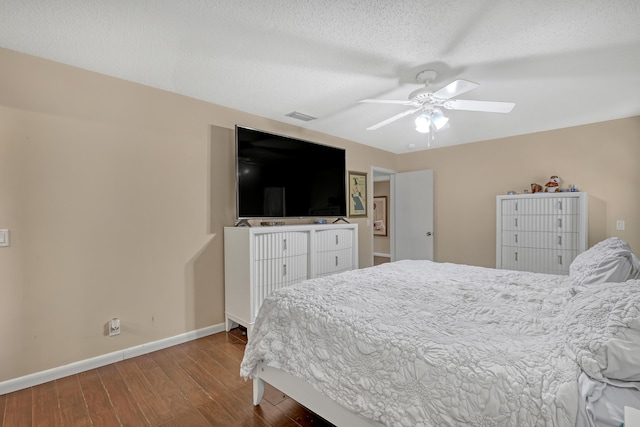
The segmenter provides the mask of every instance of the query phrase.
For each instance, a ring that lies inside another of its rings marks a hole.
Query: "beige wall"
[[[434,169],[435,189],[436,259],[491,266],[495,261],[495,195],[524,188],[534,181],[545,182],[552,173],[591,192],[591,242],[615,234],[614,219],[626,219],[627,231],[619,233],[638,251],[639,173],[634,161],[639,158],[640,118],[631,119],[400,156],[286,124],[71,67],[0,49],[0,228],[11,229],[11,247],[0,249],[0,322],[7,327],[0,328],[0,382],[21,376],[223,322],[223,257],[222,226],[232,225],[235,213],[232,128],[237,123],[347,149],[347,169],[370,173],[372,166],[394,170]],[[373,242],[369,219],[359,219],[360,267],[371,266]],[[115,315],[122,319],[122,335],[112,338],[104,336],[104,324]],[[369,174],[369,201],[374,193]]]
[[[0,48],[0,228],[11,229],[11,246],[0,250],[0,322],[7,327],[0,328],[0,382],[59,366],[224,322],[222,226],[233,225],[235,214],[232,128],[236,123],[346,148],[348,169],[368,171],[373,164],[395,169],[395,157],[383,151],[177,95],[5,50]],[[360,219],[360,266],[371,265],[372,234],[366,219]],[[122,335],[115,337],[104,336],[105,323],[115,315],[121,319]]]
[[[521,193],[534,182],[544,185],[551,175],[559,175],[562,186],[573,184],[589,194],[589,246],[607,237],[618,236],[626,240],[636,252],[640,252],[640,178],[640,117],[625,119],[452,147],[414,153],[399,156],[398,169],[405,171],[433,168],[434,172],[435,260],[495,267],[495,211],[496,195],[506,194],[510,189]],[[625,231],[617,231],[615,225],[617,219],[625,220]]]

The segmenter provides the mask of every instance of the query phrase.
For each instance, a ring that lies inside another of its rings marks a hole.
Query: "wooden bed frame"
[[[314,389],[311,385],[296,377],[282,370],[267,366],[261,361],[256,368],[256,376],[253,380],[253,402],[257,407],[262,399],[264,392],[264,382],[268,383],[326,420],[337,426],[362,427],[379,427],[383,425],[367,419],[345,408],[329,398]]]

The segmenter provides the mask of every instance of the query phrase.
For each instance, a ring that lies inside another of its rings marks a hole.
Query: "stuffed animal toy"
[[[542,187],[541,185],[536,183],[532,183],[531,186],[531,192],[533,193],[537,193],[542,192]]]
[[[549,181],[545,185],[545,192],[550,192],[548,193],[556,192],[560,192],[560,188],[559,186],[560,180],[558,176],[551,176]]]

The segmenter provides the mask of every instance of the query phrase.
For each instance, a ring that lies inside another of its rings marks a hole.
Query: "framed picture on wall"
[[[387,236],[388,225],[387,220],[387,196],[379,196],[373,198],[373,225],[374,235],[383,236]]]
[[[348,189],[349,193],[348,212],[349,217],[367,217],[367,174],[362,172],[348,171]]]

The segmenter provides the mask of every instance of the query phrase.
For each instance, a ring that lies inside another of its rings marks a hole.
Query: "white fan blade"
[[[401,118],[412,114],[422,109],[422,107],[418,107],[420,108],[411,109],[403,112],[385,120],[369,127],[365,130],[375,130],[388,124]]]
[[[411,102],[407,100],[389,100],[369,99],[364,99],[357,102],[364,103],[372,103],[391,104],[410,105]]]
[[[448,99],[452,98],[476,88],[480,84],[473,82],[469,81],[460,79],[455,81],[433,93],[433,96],[439,98],[444,99]]]
[[[484,112],[507,113],[511,112],[515,105],[515,103],[509,102],[486,101],[466,100],[460,100],[456,99],[447,101],[443,104],[444,108],[452,110],[460,110]]]

